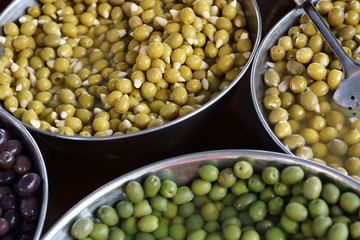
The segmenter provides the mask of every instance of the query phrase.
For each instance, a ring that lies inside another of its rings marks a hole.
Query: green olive
[[[5,108],[10,111],[14,111],[18,118],[26,112],[24,119],[27,123],[35,119],[32,110],[42,119],[41,127],[61,134],[87,136],[104,136],[137,131],[147,128],[154,127],[192,112],[227,88],[239,75],[243,67],[250,58],[253,45],[247,26],[247,19],[240,3],[214,2],[203,0],[174,3],[149,0],[137,2],[123,2],[119,0],[101,1],[93,0],[77,1],[69,5],[64,1],[41,0],[41,6],[35,5],[27,8],[27,14],[19,20],[20,25],[10,22],[4,25],[4,44],[6,51],[1,59],[0,70],[0,99],[5,101]],[[278,94],[277,98],[268,97],[265,101],[270,109],[282,105]],[[280,76],[269,76],[269,83],[275,85],[281,82]],[[280,51],[283,59],[290,42],[283,41],[284,51]],[[277,70],[286,64],[278,64]],[[51,108],[58,116],[50,113]],[[14,108],[27,108],[22,111]]]

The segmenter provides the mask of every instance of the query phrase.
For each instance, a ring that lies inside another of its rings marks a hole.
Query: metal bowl
[[[48,200],[48,182],[47,173],[43,157],[35,141],[31,135],[25,127],[9,113],[1,109],[0,108],[0,113],[1,127],[9,131],[11,138],[20,140],[22,142],[24,154],[29,157],[32,161],[33,171],[37,173],[41,176],[42,180],[41,191],[41,207],[37,225],[35,231],[34,240],[40,239],[45,220],[47,208]]]
[[[248,27],[253,45],[252,53],[242,72],[237,77],[229,86],[213,99],[195,111],[183,117],[157,127],[123,135],[104,137],[88,137],[67,136],[53,133],[40,130],[28,125],[25,126],[32,134],[52,147],[56,150],[76,156],[77,161],[82,163],[89,167],[99,168],[103,168],[107,170],[114,170],[121,169],[123,162],[130,159],[134,162],[156,160],[190,152],[195,150],[196,143],[201,135],[221,113],[227,103],[237,84],[241,79],[250,65],[260,42],[262,28],[260,12],[256,0],[240,0],[245,16],[247,17]],[[19,17],[24,15],[26,7],[40,3],[36,0],[14,0],[0,16],[0,28],[7,22],[12,21],[16,21]],[[100,157],[102,162],[101,166],[99,166],[99,161]]]
[[[269,54],[271,47],[276,45],[279,38],[287,34],[288,29],[294,25],[298,24],[301,15],[305,13],[302,9],[293,9],[278,22],[267,34],[263,40],[255,56],[252,67],[251,76],[251,80],[250,84],[252,99],[258,116],[262,124],[267,132],[278,146],[285,152],[289,154],[294,155],[289,149],[285,147],[281,141],[277,138],[272,129],[267,119],[268,114],[266,110],[263,105],[262,101],[265,95],[264,93],[267,87],[263,81],[263,77],[265,73],[268,68],[267,62],[271,61]]]
[[[42,240],[71,239],[70,230],[73,223],[78,219],[84,217],[92,217],[99,207],[106,204],[109,205],[115,204],[125,197],[124,191],[126,183],[132,180],[142,181],[151,174],[155,174],[163,179],[170,179],[174,181],[179,185],[185,185],[197,177],[199,167],[207,163],[214,164],[220,168],[231,167],[237,162],[240,157],[248,157],[255,170],[261,170],[268,166],[274,166],[281,169],[291,165],[297,165],[303,168],[307,176],[315,175],[328,182],[332,182],[342,189],[346,189],[354,192],[360,195],[360,183],[349,177],[345,176],[333,169],[320,164],[284,154],[272,152],[253,150],[218,150],[185,155],[154,163],[133,171],[118,178],[108,183],[92,193],[81,201],[60,218],[44,236]]]

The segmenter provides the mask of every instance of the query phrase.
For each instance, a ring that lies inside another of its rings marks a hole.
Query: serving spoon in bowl
[[[360,115],[360,64],[354,60],[347,54],[330,29],[326,24],[319,13],[314,6],[310,0],[294,0],[298,7],[300,7],[303,9],[319,32],[332,50],[338,58],[342,65],[343,71],[343,77],[340,83],[333,96],[333,100],[339,105],[343,107],[348,109],[347,113],[349,113],[345,115]]]
[[[5,49],[3,44],[1,42],[0,45],[0,57],[4,55],[5,53]]]

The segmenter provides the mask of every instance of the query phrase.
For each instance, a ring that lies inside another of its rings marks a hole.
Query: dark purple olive
[[[0,237],[0,240],[14,240],[15,239],[12,235],[8,234],[8,235]]]
[[[11,152],[7,151],[2,151],[0,154],[0,168],[4,168],[3,169],[12,167],[13,166],[15,162],[15,158]]]
[[[23,147],[21,142],[19,140],[15,139],[10,139],[12,140],[9,140],[7,144],[6,151],[8,151],[12,153],[14,157],[15,157],[21,154],[22,152]]]
[[[26,197],[31,195],[37,191],[41,183],[41,178],[38,174],[34,173],[28,173],[21,177],[16,186],[16,190],[19,195],[23,197]]]
[[[27,232],[32,232],[35,228],[36,230],[36,228],[38,224],[38,220],[37,219],[35,220],[30,221],[26,220],[22,220],[22,221],[19,225],[17,230],[20,232],[24,233]]]
[[[16,172],[11,168],[7,168],[9,169],[1,169],[0,172],[0,184],[8,184],[15,180],[17,176]]]
[[[21,175],[23,175],[27,173],[31,170],[32,165],[31,161],[28,157],[23,155],[20,155],[15,158],[15,162],[13,166],[14,171]]]
[[[34,238],[34,232],[29,232],[27,233],[22,233],[16,236],[16,240],[33,240]]]
[[[37,218],[40,210],[40,205],[38,200],[35,196],[31,196],[20,200],[20,212],[23,218],[27,220],[33,220]]]
[[[0,205],[3,210],[16,209],[16,197],[14,195],[10,194],[6,195],[5,195],[1,198],[0,203]]]
[[[18,214],[15,210],[11,209],[6,211],[5,211],[2,216],[4,218],[8,221],[10,228],[11,231],[17,229],[18,224],[20,219]]]
[[[5,133],[8,140],[10,139],[10,134],[8,130],[4,128],[0,128],[0,132],[1,132]]]
[[[1,217],[0,218],[0,236],[2,236],[6,235],[9,231],[10,228],[9,223],[7,220]]]
[[[9,139],[9,135],[8,131],[2,128],[0,130],[0,151],[6,150],[7,144]]]
[[[41,208],[41,202],[40,197],[36,193],[39,189],[42,183],[42,180],[38,173],[32,173],[32,160],[27,156],[23,154],[24,146],[21,139],[11,139],[9,131],[4,128],[0,128],[0,240],[33,240],[37,228],[39,215]]]
[[[14,237],[13,236],[9,234],[10,235],[8,235],[1,237],[0,236],[0,240],[14,240]]]
[[[4,186],[0,186],[0,199],[4,196],[8,194],[12,194],[13,192],[9,186],[3,185]]]
[[[8,140],[10,139],[10,134],[8,130],[4,128],[0,128],[0,132],[1,132],[5,133]]]

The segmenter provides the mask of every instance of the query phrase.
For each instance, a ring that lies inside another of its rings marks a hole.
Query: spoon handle
[[[319,13],[311,2],[310,0],[294,0],[295,3],[304,10],[313,23],[327,43],[336,55],[342,64],[344,72],[345,78],[350,77],[354,73],[359,70],[359,66],[345,51],[334,35],[330,29],[326,24]]]
[[[1,42],[0,45],[0,57],[4,55],[5,53],[5,49],[3,44]]]

